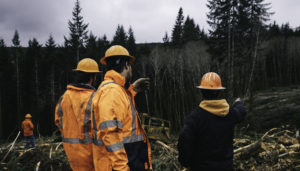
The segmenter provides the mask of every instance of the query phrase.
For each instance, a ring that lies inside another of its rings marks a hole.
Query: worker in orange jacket
[[[87,58],[80,60],[75,70],[76,82],[67,85],[67,89],[60,99],[56,107],[55,114],[55,123],[59,128],[61,132],[63,145],[72,170],[77,171],[92,171],[94,170],[92,154],[91,124],[90,115],[91,105],[95,90],[96,90],[92,85],[96,78],[96,74],[100,72],[97,62],[94,59]]]
[[[131,63],[134,62],[134,57],[130,56],[128,51],[123,46],[116,45],[109,48],[106,52],[104,57],[99,61],[106,66],[108,70],[105,75],[104,80],[99,87],[93,99],[93,103],[92,112],[93,122],[92,126],[94,131],[93,158],[96,171],[110,171],[114,170],[127,171],[137,171],[150,170],[152,169],[150,144],[145,132],[141,124],[135,105],[134,97],[137,93],[149,88],[149,78],[140,78],[132,84],[130,84],[132,74]]]
[[[30,142],[33,149],[35,146],[35,141],[33,133],[34,127],[34,126],[31,120],[32,117],[31,114],[27,114],[25,115],[25,119],[22,123],[22,127],[24,135],[26,145],[25,148],[29,148],[29,144]]]

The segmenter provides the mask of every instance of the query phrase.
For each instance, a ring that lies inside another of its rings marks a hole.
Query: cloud
[[[196,23],[207,30],[209,27],[206,22],[206,14],[208,10],[206,6],[207,0],[109,0],[81,0],[82,14],[86,23],[90,23],[88,28],[95,35],[99,37],[106,34],[109,40],[111,40],[118,24],[124,25],[126,31],[132,26],[137,42],[161,42],[166,30],[170,36],[179,8],[182,6],[185,18],[188,15],[194,19]],[[4,38],[7,45],[10,45],[15,29],[19,31],[21,42],[23,46],[27,46],[28,39],[37,38],[40,43],[44,44],[51,33],[57,43],[63,44],[63,35],[67,36],[69,32],[68,27],[68,22],[72,17],[72,11],[74,6],[75,0],[0,0],[0,37]],[[272,0],[272,11],[277,12],[271,17],[280,23],[289,21],[292,27],[296,27],[298,23],[297,16],[299,16],[299,9],[300,5],[297,0],[281,1],[283,0]]]

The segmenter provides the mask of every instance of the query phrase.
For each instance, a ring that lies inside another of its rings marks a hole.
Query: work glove
[[[235,103],[241,101],[241,100],[242,99],[238,98],[233,102]]]
[[[234,102],[233,104],[236,104],[238,102],[242,102],[243,104],[243,100],[241,98],[237,98]]]
[[[138,93],[147,90],[145,89],[149,89],[150,85],[150,79],[148,78],[140,78],[136,80],[133,84],[133,90]]]

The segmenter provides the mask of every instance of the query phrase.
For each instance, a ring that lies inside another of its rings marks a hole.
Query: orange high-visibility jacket
[[[30,119],[26,118],[22,123],[22,127],[24,135],[25,136],[32,136],[33,134],[34,126]]]
[[[135,108],[135,104],[134,99],[135,93],[131,84],[127,90],[124,87],[125,79],[122,75],[110,69],[105,75],[104,80],[99,87],[93,99],[92,115],[93,119],[92,129],[94,138],[93,151],[94,166],[96,171],[104,171],[119,170],[126,171],[130,170],[134,171],[136,170],[141,171],[147,169],[152,169],[151,156],[151,151],[149,141],[143,128],[142,127],[138,114]]]
[[[86,84],[71,84],[67,86],[67,89],[64,94],[60,99],[56,107],[55,114],[55,123],[59,128],[61,132],[63,145],[72,170],[77,171],[90,171],[94,170],[93,163],[92,155],[91,122],[90,118],[91,110],[90,112],[93,95],[94,97],[95,88]]]

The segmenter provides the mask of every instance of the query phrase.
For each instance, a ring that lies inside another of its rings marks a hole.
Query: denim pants
[[[31,136],[27,136],[23,137],[25,138],[26,145],[25,148],[29,148],[29,143],[31,142],[32,149],[34,146],[35,148],[35,140],[33,135]]]

